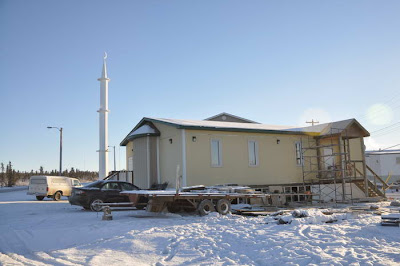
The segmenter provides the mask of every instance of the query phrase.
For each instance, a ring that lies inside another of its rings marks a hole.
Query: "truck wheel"
[[[207,215],[215,210],[214,207],[214,206],[210,200],[204,199],[206,200],[201,201],[197,209],[200,216],[204,216]]]
[[[104,202],[100,199],[95,199],[91,201],[90,205],[90,209],[93,211],[98,212],[102,211],[102,206],[96,204],[101,204]]]
[[[231,210],[231,204],[228,200],[224,199],[219,199],[221,200],[218,200],[216,207],[217,212],[221,214],[221,215],[225,215],[229,213]]]
[[[42,200],[44,199],[44,196],[36,196],[36,199],[41,201]]]
[[[58,191],[53,195],[53,199],[56,201],[59,201],[61,198],[61,193],[62,192]]]

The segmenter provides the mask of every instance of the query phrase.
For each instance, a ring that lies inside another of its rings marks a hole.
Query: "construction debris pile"
[[[381,216],[381,224],[384,225],[400,226],[400,205],[397,205],[397,201],[390,202],[385,202],[378,205],[376,204],[360,204],[352,206],[344,206],[332,208],[317,207],[299,208],[300,209],[288,208],[266,207],[248,205],[244,204],[232,205],[232,213],[235,214],[245,216],[265,216],[266,224],[272,223],[281,224],[310,224],[333,223],[341,220],[356,219],[361,217],[364,215],[372,215]]]

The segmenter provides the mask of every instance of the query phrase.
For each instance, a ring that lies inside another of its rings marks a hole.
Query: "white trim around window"
[[[211,139],[210,142],[210,149],[211,153],[210,154],[211,162],[211,166],[214,167],[222,167],[222,141],[219,139]]]
[[[299,166],[303,166],[304,160],[302,152],[302,143],[300,141],[296,141],[298,142],[295,142],[295,153],[296,165]]]
[[[248,158],[249,166],[252,167],[257,167],[259,164],[259,146],[257,141],[253,140],[248,140]]]

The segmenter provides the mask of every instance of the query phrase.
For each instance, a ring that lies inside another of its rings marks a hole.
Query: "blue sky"
[[[45,129],[49,126],[62,126],[64,130],[64,167],[97,170],[99,87],[103,53],[108,52],[109,92],[109,144],[118,146],[124,137],[143,116],[171,118],[203,119],[221,112],[227,112],[266,124],[299,125],[312,118],[325,122],[356,117],[370,132],[386,128],[373,134],[367,141],[369,148],[384,148],[400,143],[399,130],[400,112],[400,26],[400,1],[144,1],[40,1],[0,0],[0,7],[0,91],[1,99],[0,162],[12,161],[16,169],[58,169],[58,131]],[[125,148],[117,148],[117,168],[125,168]]]

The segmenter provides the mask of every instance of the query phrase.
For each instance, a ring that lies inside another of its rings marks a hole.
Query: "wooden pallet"
[[[390,213],[392,214],[382,215],[381,218],[381,225],[384,226],[400,226],[400,213]]]

